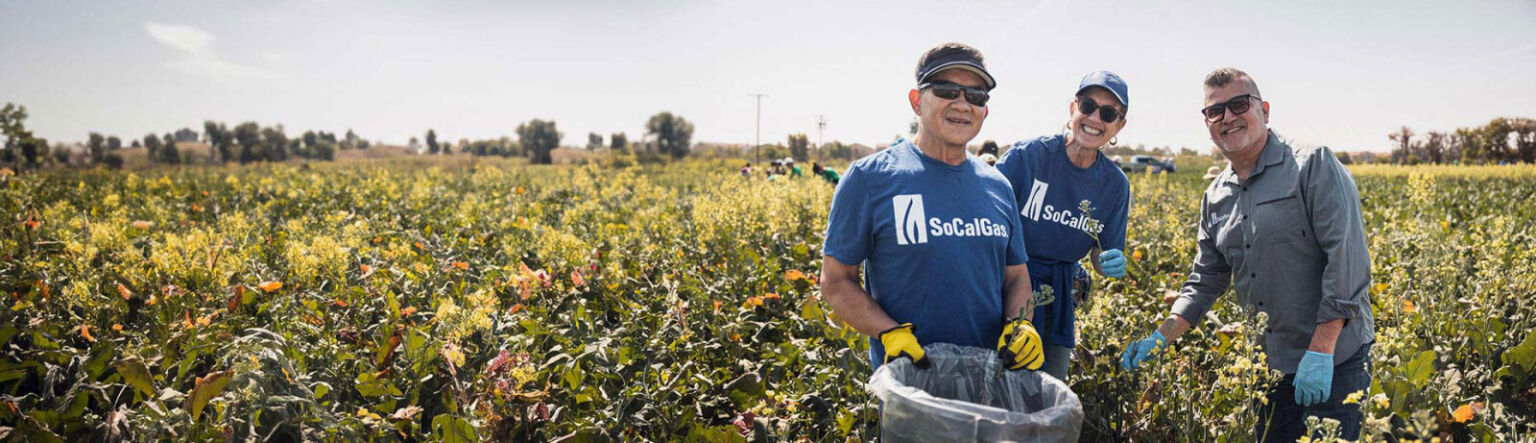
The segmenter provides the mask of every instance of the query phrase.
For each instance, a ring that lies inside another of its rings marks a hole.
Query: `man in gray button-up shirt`
[[[1169,317],[1150,337],[1128,345],[1121,363],[1129,371],[1144,363],[1160,348],[1192,327],[1230,285],[1247,312],[1266,312],[1270,320],[1262,338],[1269,366],[1287,375],[1269,394],[1269,402],[1260,407],[1259,439],[1295,442],[1305,431],[1304,416],[1313,415],[1340,420],[1345,438],[1356,439],[1363,418],[1357,404],[1343,405],[1346,395],[1370,388],[1369,350],[1374,338],[1374,322],[1368,292],[1370,271],[1358,191],[1352,177],[1328,148],[1284,141],[1267,128],[1269,109],[1252,78],[1242,71],[1225,67],[1206,76],[1204,118],[1212,139],[1231,164],[1208,187],[1202,200],[1197,242],[1199,249],[1187,282]]]

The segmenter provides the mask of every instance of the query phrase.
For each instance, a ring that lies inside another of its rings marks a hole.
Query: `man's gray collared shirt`
[[[1246,180],[1240,180],[1229,167],[1207,188],[1201,204],[1197,243],[1199,248],[1192,271],[1171,311],[1192,322],[1198,322],[1230,284],[1239,304],[1249,312],[1267,312],[1269,320],[1263,338],[1270,367],[1292,375],[1309,347],[1316,325],[1340,318],[1347,319],[1333,350],[1336,365],[1346,360],[1374,337],[1374,322],[1368,293],[1370,272],[1358,190],[1351,176],[1326,147],[1294,148],[1271,132],[1254,170]]]

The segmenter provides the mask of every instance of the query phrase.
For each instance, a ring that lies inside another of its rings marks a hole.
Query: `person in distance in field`
[[[840,176],[835,169],[828,167],[824,167],[817,162],[813,162],[813,173],[835,186],[840,180]]]
[[[1200,206],[1196,258],[1170,316],[1147,338],[1128,344],[1121,361],[1127,371],[1142,366],[1199,320],[1229,286],[1248,313],[1266,312],[1269,320],[1262,337],[1269,367],[1285,375],[1268,393],[1267,401],[1258,406],[1261,414],[1255,432],[1264,441],[1297,441],[1306,430],[1305,416],[1337,419],[1345,439],[1357,439],[1364,419],[1358,403],[1344,404],[1347,395],[1369,390],[1372,381],[1369,356],[1374,339],[1374,321],[1369,294],[1370,264],[1357,185],[1329,148],[1282,139],[1268,127],[1271,103],[1263,100],[1253,78],[1243,71],[1224,67],[1205,76],[1203,116],[1209,135],[1230,163],[1207,187]]]
[[[978,50],[964,44],[948,43],[931,48],[920,58],[916,71],[916,86],[907,92],[909,104],[921,123],[915,137],[852,163],[834,191],[825,239],[821,289],[834,314],[869,337],[873,368],[898,358],[910,358],[919,368],[927,366],[924,344],[939,343],[999,348],[1010,369],[1037,369],[1043,360],[1038,336],[1027,323],[1005,323],[1005,316],[1018,315],[1027,303],[1030,285],[1025,263],[1027,256],[1013,196],[1005,177],[967,152],[966,144],[977,135],[988,112],[989,93],[996,85]],[[861,286],[860,266],[865,270]]]
[[[1050,286],[1054,295],[1025,316],[1039,326],[1045,342],[1045,372],[1066,382],[1075,336],[1075,301],[1088,294],[1076,294],[1075,287],[1090,287],[1090,283],[1074,284],[1075,277],[1089,278],[1077,263],[1087,255],[1100,275],[1115,278],[1124,278],[1127,263],[1123,252],[1131,192],[1125,174],[1101,152],[1104,147],[1115,143],[1117,133],[1127,124],[1128,86],[1120,76],[1105,70],[1084,75],[1067,107],[1069,119],[1062,134],[1047,135],[1017,142],[1004,155],[996,167],[1009,181],[1020,208],[1026,244],[1030,245],[1028,267],[1035,292]]]

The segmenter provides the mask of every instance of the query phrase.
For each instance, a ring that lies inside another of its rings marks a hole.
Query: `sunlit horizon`
[[[958,40],[980,48],[999,83],[980,137],[1004,143],[1059,131],[1079,77],[1096,69],[1111,69],[1129,81],[1132,106],[1121,144],[1208,150],[1211,144],[1198,116],[1201,77],[1214,68],[1231,65],[1252,73],[1273,109],[1272,127],[1284,135],[1349,151],[1391,149],[1387,134],[1405,125],[1420,133],[1479,126],[1496,117],[1530,117],[1535,109],[1536,3],[1515,1],[1466,3],[1198,2],[1120,4],[1098,9],[1067,2],[945,4],[899,3],[737,2],[379,3],[338,0],[263,3],[93,2],[0,1],[0,100],[28,107],[28,128],[55,143],[81,143],[90,131],[130,139],[187,128],[200,131],[204,120],[284,126],[291,136],[310,129],[341,133],[351,129],[366,139],[401,145],[432,128],[446,142],[515,136],[516,125],[536,118],[555,121],[567,146],[585,146],[589,133],[643,139],[645,119],[659,111],[675,112],[695,124],[694,142],[745,145],[783,143],[789,134],[877,146],[906,133],[913,116],[905,101],[917,56],[935,43]],[[759,129],[755,94],[763,94]]]

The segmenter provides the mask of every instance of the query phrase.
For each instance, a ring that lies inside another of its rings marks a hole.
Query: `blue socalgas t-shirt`
[[[898,323],[913,322],[919,343],[945,343],[992,348],[1002,330],[1004,273],[1006,266],[1023,264],[1028,261],[1013,195],[1004,177],[991,167],[971,156],[961,165],[950,165],[924,155],[909,140],[853,163],[838,185],[833,198],[823,252],[847,265],[865,264],[865,288],[886,313]],[[879,367],[885,351],[877,338],[870,338],[872,366]]]
[[[1124,248],[1130,193],[1128,180],[1121,170],[1101,153],[1089,168],[1081,168],[1071,163],[1066,153],[1064,135],[1049,135],[1015,143],[995,166],[1010,182],[1019,206],[1025,241],[1029,246],[1029,261],[1032,285],[1037,292],[1042,285],[1053,286],[1055,299],[1052,304],[1036,307],[1034,323],[1047,344],[1073,347],[1075,317],[1072,297],[1067,292],[1078,261],[1097,245],[1104,251]]]

